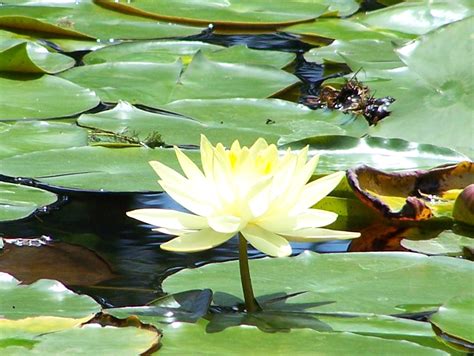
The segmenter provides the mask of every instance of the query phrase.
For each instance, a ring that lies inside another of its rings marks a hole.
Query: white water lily
[[[268,145],[264,139],[259,139],[250,147],[241,147],[238,141],[234,142],[228,151],[221,143],[213,147],[205,136],[201,136],[201,152],[202,172],[179,148],[175,147],[177,157],[185,176],[157,161],[149,162],[160,178],[159,184],[175,201],[192,213],[187,213],[166,209],[140,209],[127,212],[128,216],[158,227],[156,231],[178,236],[160,246],[164,249],[177,252],[195,252],[213,248],[227,241],[239,232],[252,246],[270,256],[289,256],[292,250],[289,241],[314,242],[335,239],[349,239],[358,237],[360,233],[337,231],[321,228],[337,220],[337,213],[310,208],[333,190],[344,176],[344,172],[338,172],[308,183],[317,165],[318,157],[314,156],[308,161],[308,147],[296,153],[289,150],[281,156],[274,144]]]

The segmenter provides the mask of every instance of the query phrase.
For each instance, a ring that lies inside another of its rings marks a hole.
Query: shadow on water
[[[166,194],[138,194],[116,195],[82,194],[73,193],[62,207],[40,216],[34,217],[24,221],[0,224],[0,230],[5,238],[27,238],[45,235],[51,237],[52,243],[39,247],[19,247],[7,242],[0,265],[0,270],[11,273],[21,280],[27,282],[42,278],[52,278],[60,280],[77,291],[87,293],[106,305],[120,306],[127,305],[140,305],[148,302],[161,294],[161,282],[166,276],[183,268],[191,268],[211,262],[218,262],[236,259],[238,255],[237,239],[233,239],[214,249],[204,252],[187,254],[167,252],[160,249],[160,244],[169,240],[169,236],[151,230],[151,226],[139,222],[126,216],[126,211],[138,208],[148,208],[152,207],[180,209]],[[293,251],[296,255],[306,249],[322,252],[339,252],[348,250],[348,241],[314,244],[295,243]],[[264,257],[261,253],[253,249],[248,252],[251,258]]]

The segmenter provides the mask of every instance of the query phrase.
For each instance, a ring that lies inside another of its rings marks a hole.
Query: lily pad
[[[96,4],[91,0],[85,0],[77,1],[73,0],[59,1],[25,1],[7,0],[4,5],[0,7],[0,28],[12,28],[18,30],[26,30],[49,34],[53,37],[62,36],[68,36],[78,38],[117,39],[152,39],[179,36],[187,36],[200,33],[202,28],[166,23],[161,23],[154,20],[109,10]]]
[[[238,0],[226,1],[220,0],[213,2],[199,2],[187,0],[180,0],[169,3],[161,1],[145,0],[136,1],[132,3],[125,1],[97,0],[100,5],[126,12],[168,21],[190,23],[204,25],[211,23],[220,26],[238,26],[269,27],[300,22],[316,18],[326,12],[330,3],[325,0],[317,0],[312,2],[293,0],[289,1],[277,0],[270,3],[265,1]],[[358,5],[352,0],[347,0],[332,6],[334,12],[339,10],[337,5],[342,4],[343,9],[349,5],[349,12],[342,15],[349,15],[358,9]]]
[[[354,62],[360,63],[361,68],[365,69],[387,69],[400,67],[402,63],[395,51],[395,44],[390,41],[371,39],[361,39],[348,41],[336,40],[328,46],[318,48],[314,48],[304,54],[306,61],[322,64],[323,62],[338,63],[344,63],[349,59]]]
[[[0,97],[0,121],[30,119],[45,119],[63,117],[81,113],[94,107],[99,104],[99,99],[93,91],[81,87],[64,79],[47,75],[40,76],[36,75],[14,75],[2,74],[0,77],[0,91],[2,94]]]
[[[25,186],[2,182],[0,182],[0,221],[11,221],[25,218],[33,214],[38,210],[56,202],[57,196],[53,193],[41,189]]]
[[[87,146],[87,131],[84,129],[72,124],[57,122],[37,121],[17,122],[11,124],[0,123],[0,134],[2,138],[0,142],[0,159],[20,154],[37,151],[59,148],[65,148],[83,146]]]
[[[101,310],[100,305],[89,296],[76,294],[69,290],[62,283],[52,280],[41,280],[29,285],[20,285],[20,282],[10,275],[5,273],[0,272],[0,315],[5,318],[15,320],[29,317],[42,316],[54,316],[66,318],[81,318],[92,315]]]
[[[263,300],[265,296],[283,292],[288,294],[307,291],[297,297],[289,299],[287,305],[296,308],[304,303],[319,303],[309,310],[321,312],[335,312],[391,314],[402,312],[397,306],[405,304],[441,304],[466,288],[466,281],[470,279],[474,269],[472,262],[445,257],[428,257],[420,254],[391,252],[381,253],[359,253],[317,254],[308,251],[296,257],[272,259],[268,258],[250,261],[250,267],[254,289],[257,297]],[[215,292],[224,292],[243,299],[238,272],[238,261],[210,264],[200,268],[183,270],[165,279],[163,289],[170,294],[187,289],[209,288]],[[222,298],[218,299],[216,293],[215,304],[234,304],[230,299]],[[276,274],[279,278],[268,278]],[[328,304],[321,305],[322,301]]]
[[[294,60],[295,54],[282,52],[250,49],[243,45],[232,46],[228,48],[197,41],[146,41],[144,42],[130,42],[106,47],[88,54],[83,59],[84,63],[89,64],[98,64],[108,62],[148,62],[159,63],[174,62],[180,58],[184,63],[188,63],[197,52],[201,50],[210,59],[214,61],[226,63],[235,63],[259,65],[269,65],[279,68],[283,68]]]
[[[275,94],[298,82],[296,77],[281,70],[265,66],[260,66],[214,62],[208,59],[201,53],[197,53],[182,74],[182,63],[165,64],[132,62],[125,62],[107,63],[78,67],[61,74],[62,77],[80,85],[96,91],[103,101],[110,102],[116,102],[124,100],[134,104],[138,103],[154,107],[179,99],[198,98],[220,98],[241,97],[264,98]]]
[[[270,103],[280,104],[285,107],[285,102],[275,100],[265,104],[265,99],[242,99],[239,106],[239,100],[231,99],[227,100],[183,100],[191,105],[183,106],[187,112],[192,111],[192,102],[200,104],[210,103],[206,106],[206,113],[196,110],[198,118],[194,119],[173,114],[161,114],[144,111],[136,108],[125,102],[120,102],[114,109],[96,114],[84,114],[78,119],[78,123],[83,126],[104,131],[112,132],[122,135],[135,137],[140,141],[145,142],[154,135],[159,134],[162,141],[169,145],[194,145],[199,146],[201,134],[205,134],[212,142],[220,142],[229,147],[237,138],[242,145],[251,145],[260,137],[264,138],[269,142],[276,143],[281,136],[287,138],[302,135],[306,135],[314,131],[321,135],[330,134],[342,134],[347,133],[344,129],[336,125],[329,123],[331,118],[338,115],[327,114],[305,115],[310,113],[302,110],[298,110],[298,106],[288,105],[288,109],[292,110],[302,118],[287,116],[283,113],[278,113],[278,107],[270,107]],[[250,112],[246,108],[257,113],[258,108],[270,108],[266,111],[260,111],[258,117],[253,118]],[[231,108],[233,103],[237,110],[230,115],[224,114]],[[180,107],[182,103],[178,101],[165,108]],[[207,112],[212,115],[212,120],[208,120]],[[266,117],[274,117],[269,121]],[[323,121],[327,117],[329,122]],[[251,107],[253,102],[256,107]],[[281,119],[276,118],[281,115]],[[303,118],[307,116],[307,121]]]
[[[149,160],[158,160],[169,166],[179,170],[179,166],[173,149],[119,148],[91,147],[77,147],[79,148],[59,149],[31,153],[0,160],[0,174],[8,176],[33,178],[44,185],[71,190],[110,192],[160,192],[161,189],[157,182],[157,176],[148,164]],[[199,152],[189,152],[189,156],[195,160],[199,160]]]
[[[473,102],[470,95],[474,89],[474,64],[468,59],[474,56],[472,41],[469,36],[474,25],[474,17],[472,17],[446,26],[428,34],[398,50],[400,58],[407,66],[389,70],[367,70],[358,74],[358,79],[364,82],[380,96],[393,96],[396,100],[390,107],[391,115],[376,125],[370,128],[369,133],[374,136],[391,137],[398,137],[423,143],[430,143],[453,148],[470,156],[474,156],[474,148],[472,144],[472,133],[474,129],[472,118]],[[451,38],[457,38],[454,43]],[[449,66],[444,65],[449,62]]]
[[[357,352],[362,355],[388,355],[387,351],[390,350],[390,354],[445,355],[443,351],[425,347],[410,342],[398,340],[390,340],[368,336],[363,336],[351,333],[334,333],[318,332],[306,329],[293,330],[289,333],[265,333],[254,327],[244,326],[229,328],[221,332],[211,333],[206,333],[207,321],[201,321],[196,324],[176,322],[165,327],[163,331],[166,336],[163,340],[160,353],[164,355],[175,355],[191,353],[195,352],[197,343],[201,351],[205,354],[241,355],[251,349],[253,354],[261,354],[270,353],[278,355],[297,354],[314,354],[316,349],[319,354],[330,355],[339,355]]]
[[[462,255],[464,246],[473,249],[474,249],[474,238],[458,234],[450,230],[447,230],[442,232],[434,238],[427,240],[416,240],[404,239],[400,242],[402,246],[409,250],[430,255],[450,255],[457,256]]]
[[[437,312],[430,317],[430,322],[440,329],[443,333],[458,339],[464,340],[472,345],[474,344],[474,298],[472,294],[468,295],[458,296],[449,300],[439,308]]]
[[[285,150],[288,147],[295,150],[300,149],[309,144],[310,154],[320,154],[320,160],[316,172],[320,174],[338,170],[345,170],[363,164],[367,164],[378,169],[390,171],[397,170],[419,169],[430,168],[434,166],[456,162],[465,161],[467,157],[450,149],[431,145],[414,143],[399,139],[387,139],[372,137],[368,137],[360,139],[346,136],[321,136],[290,143],[280,147]]]
[[[28,73],[57,73],[72,67],[75,63],[74,59],[58,53],[51,53],[44,47],[30,41],[15,39],[10,40],[2,40],[0,43],[0,71]]]

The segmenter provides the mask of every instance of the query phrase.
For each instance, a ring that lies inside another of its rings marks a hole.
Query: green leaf
[[[0,159],[19,154],[58,148],[67,148],[87,145],[87,131],[72,124],[57,122],[35,121],[21,122],[22,121],[11,124],[0,123],[0,134],[2,138],[0,142]]]
[[[320,162],[315,172],[321,174],[339,170],[345,170],[361,164],[366,164],[375,168],[388,171],[397,170],[432,168],[434,166],[466,160],[467,157],[450,149],[436,146],[405,141],[400,139],[386,139],[374,137],[370,137],[359,139],[353,137],[343,136],[321,136],[290,143],[281,147],[283,149],[290,147],[293,149],[300,149],[309,144],[310,154],[320,154]]]
[[[455,338],[467,341],[469,343],[474,344],[474,330],[473,326],[474,304],[474,297],[471,293],[466,295],[454,297],[441,306],[437,312],[430,317],[430,322],[440,329],[444,333]]]
[[[53,193],[41,189],[25,186],[2,182],[0,182],[0,222],[16,220],[25,218],[31,215],[40,209],[56,202],[57,196]]]
[[[0,71],[31,73],[55,73],[66,70],[75,64],[74,59],[58,53],[51,53],[45,48],[33,42],[16,39],[10,40],[2,40],[0,43]]]
[[[268,258],[249,261],[253,285],[256,296],[262,301],[271,294],[284,292],[288,294],[308,291],[288,300],[288,306],[296,308],[307,303],[328,303],[311,308],[312,311],[325,312],[334,312],[391,314],[402,312],[397,306],[404,304],[440,304],[457,294],[464,289],[474,270],[474,265],[469,261],[455,259],[447,257],[429,257],[417,254],[400,252],[319,254],[308,251],[296,257],[280,258],[276,259]],[[211,288],[216,296],[214,300],[216,304],[234,304],[227,299],[218,297],[215,292],[224,292],[242,298],[240,280],[238,276],[238,261],[210,264],[200,268],[183,270],[165,279],[163,289],[170,294],[187,289]]]
[[[401,58],[408,66],[395,69],[382,71],[370,70],[358,74],[358,79],[369,85],[370,89],[376,92],[378,96],[393,96],[396,100],[390,107],[391,115],[369,129],[370,135],[388,137],[397,137],[418,142],[450,147],[470,156],[474,156],[474,148],[472,144],[472,132],[474,128],[472,118],[473,102],[470,95],[474,89],[474,64],[470,60],[474,55],[470,31],[474,24],[474,16],[439,29],[398,50]],[[453,43],[452,38],[457,38]],[[444,65],[449,62],[449,66]]]
[[[294,0],[289,1],[281,0],[275,0],[270,3],[263,0],[239,0],[207,2],[198,2],[190,0],[177,0],[172,3],[160,1],[146,0],[139,0],[132,3],[125,1],[99,0],[99,4],[125,12],[138,14],[168,21],[191,23],[205,25],[210,23],[220,26],[240,26],[265,27],[281,25],[310,20],[322,15],[327,9],[328,2],[324,0],[318,0],[309,2]],[[347,0],[342,5],[352,4],[349,14],[356,11],[358,7],[354,0]],[[337,6],[333,6],[333,11],[337,11]]]
[[[154,107],[179,99],[195,99],[241,97],[264,98],[275,94],[298,82],[296,77],[284,71],[266,66],[260,66],[215,62],[208,59],[201,53],[197,53],[181,75],[182,66],[180,62],[169,64],[126,62],[107,63],[78,67],[61,74],[61,76],[79,85],[95,90],[102,100],[108,102],[116,102],[124,100],[134,104],[138,103]]]
[[[92,0],[51,2],[40,0],[27,1],[6,0],[4,5],[0,7],[0,27],[13,28],[19,30],[26,30],[50,34],[52,37],[65,36],[80,38],[94,38],[106,40],[113,39],[152,39],[179,36],[186,36],[200,33],[202,28],[160,22],[150,19],[109,10],[90,1]]]
[[[403,239],[400,243],[403,247],[412,251],[418,252],[430,255],[452,255],[457,256],[462,255],[464,247],[474,248],[474,238],[458,234],[455,231],[447,230],[442,232],[434,238],[427,240],[415,240]]]
[[[230,63],[235,63],[259,65],[268,65],[280,68],[284,67],[293,61],[295,55],[290,53],[262,50],[256,50],[250,49],[243,45],[237,45],[228,48],[197,41],[166,41],[128,42],[106,47],[87,54],[82,61],[87,64],[98,64],[106,62],[148,62],[159,63],[174,62],[180,58],[184,63],[188,63],[197,52],[201,50],[207,58],[217,62]]]
[[[158,177],[148,163],[151,160],[158,160],[167,165],[179,170],[179,166],[173,149],[119,148],[91,147],[79,147],[75,148],[51,150],[31,153],[8,158],[0,161],[0,174],[15,177],[27,177],[32,178],[46,185],[71,190],[78,190],[108,192],[160,192],[161,188],[157,182]],[[189,151],[188,155],[196,161],[200,157],[198,152]]]
[[[48,75],[38,76],[29,75],[27,76],[0,74],[0,91],[2,94],[0,97],[0,121],[11,120],[34,119],[44,119],[62,117],[77,114],[95,107],[99,104],[99,99],[92,90],[83,88],[64,79]]]
[[[196,324],[182,323],[178,322],[168,325],[161,325],[166,336],[163,340],[160,354],[167,355],[178,355],[195,353],[197,344],[203,354],[241,355],[250,351],[254,354],[265,354],[269,353],[278,355],[299,354],[316,354],[333,355],[350,354],[356,352],[361,355],[415,354],[420,355],[445,355],[442,351],[421,346],[407,341],[391,340],[368,336],[363,336],[345,332],[337,333],[318,332],[307,329],[293,330],[289,333],[271,333],[261,332],[257,328],[248,326],[232,327],[221,332],[211,333],[206,332],[207,322],[201,321]]]
[[[193,115],[180,116],[175,114],[161,114],[144,111],[136,108],[124,102],[120,102],[114,109],[94,114],[84,114],[78,119],[78,123],[83,126],[135,137],[144,143],[157,132],[167,145],[194,145],[199,146],[201,134],[205,134],[210,141],[215,143],[220,142],[229,147],[237,138],[242,145],[251,145],[260,137],[265,138],[268,142],[276,143],[281,136],[287,138],[305,136],[313,132],[320,135],[331,134],[343,134],[347,132],[341,127],[331,123],[331,119],[340,118],[343,114],[315,112],[297,105],[279,100],[261,99],[220,99],[216,100],[189,100],[177,101],[162,107],[170,111],[176,109]]]
[[[20,285],[20,282],[10,275],[5,273],[0,272],[0,314],[4,318],[16,320],[29,317],[40,316],[54,316],[66,318],[82,318],[97,313],[101,309],[99,304],[94,301],[91,297],[84,295],[78,295],[69,290],[62,284],[56,281],[43,279],[29,285]]]
[[[393,42],[374,39],[357,39],[348,41],[336,40],[328,46],[314,48],[304,54],[306,61],[322,64],[323,62],[344,63],[349,59],[362,64],[359,66],[365,70],[370,69],[387,69],[400,67],[402,63],[394,50],[395,46]]]

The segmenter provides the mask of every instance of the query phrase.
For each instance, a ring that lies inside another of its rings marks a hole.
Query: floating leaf
[[[402,246],[409,250],[430,255],[449,255],[458,256],[463,254],[463,247],[474,248],[474,238],[462,235],[459,234],[450,230],[447,230],[442,232],[434,238],[426,240],[418,240],[404,239],[400,242]]]
[[[62,284],[53,280],[41,280],[29,285],[20,285],[20,282],[8,274],[0,272],[0,314],[4,318],[16,320],[29,317],[40,316],[53,316],[71,318],[82,318],[97,313],[100,309],[100,305],[88,296],[76,294],[69,290]]]
[[[87,131],[72,124],[57,122],[35,121],[17,122],[11,124],[6,124],[0,123],[0,133],[1,137],[0,146],[0,158],[4,158],[20,154],[37,151],[59,148],[65,148],[83,146],[87,146]]]
[[[77,148],[51,150],[26,154],[5,159],[0,161],[0,174],[15,177],[26,177],[35,179],[45,185],[71,190],[78,190],[108,192],[160,192],[161,189],[157,182],[157,176],[148,164],[149,160],[158,160],[169,166],[179,170],[174,149],[117,148],[91,147],[79,147]],[[199,156],[197,151],[188,153],[192,159],[197,160]]]
[[[394,173],[386,173],[366,166],[362,166],[349,170],[347,174],[349,184],[361,201],[387,218],[403,220],[425,220],[435,217],[452,217],[452,211],[456,194],[449,198],[449,191],[455,190],[460,191],[474,180],[474,163],[466,161],[453,165],[446,165],[426,171],[421,170],[408,172]],[[448,196],[443,195],[448,191]]]
[[[58,53],[51,53],[44,47],[30,41],[15,39],[10,40],[4,40],[0,42],[0,71],[30,73],[55,73],[66,70],[75,64],[74,59]]]
[[[48,75],[38,76],[30,75],[26,76],[2,74],[0,77],[0,91],[2,94],[0,97],[0,121],[10,120],[33,119],[42,119],[55,118],[73,115],[91,109],[99,104],[99,99],[93,91],[81,87],[64,79]]]
[[[203,51],[206,57],[214,61],[226,63],[235,63],[259,65],[270,65],[279,68],[284,67],[293,61],[295,55],[291,53],[272,51],[250,49],[243,45],[237,45],[228,48],[197,41],[145,41],[143,42],[128,42],[106,47],[88,54],[83,59],[84,63],[89,64],[98,64],[108,62],[148,62],[159,63],[174,62],[180,58],[185,63],[190,62],[193,56],[199,51]]]
[[[289,1],[277,0],[270,3],[265,1],[238,0],[209,2],[199,2],[187,0],[177,0],[171,4],[163,1],[141,0],[132,3],[125,1],[97,0],[96,2],[104,6],[126,12],[168,21],[181,22],[205,25],[210,23],[220,26],[238,26],[269,27],[306,21],[322,15],[327,9],[328,1],[320,0],[310,2],[294,0]],[[353,5],[349,10],[353,10],[349,14],[356,11],[358,7],[353,0],[347,0],[343,6],[348,4]],[[337,6],[333,6],[333,11],[337,11]]]
[[[470,343],[469,347],[471,352],[474,348],[474,330],[473,326],[474,304],[474,298],[471,292],[470,294],[454,297],[441,306],[437,312],[430,317],[430,322],[440,329],[442,333],[455,338],[463,340],[468,343]]]
[[[79,1],[71,0],[51,2],[39,0],[29,1],[6,0],[0,8],[0,28],[12,28],[18,30],[26,30],[49,34],[54,37],[67,36],[79,38],[118,39],[151,39],[198,34],[202,29],[194,27],[168,23],[161,23],[154,20],[109,10],[92,2],[92,0],[85,0]]]
[[[53,193],[41,189],[25,186],[2,182],[0,182],[0,221],[8,221],[22,219],[31,215],[39,209],[40,209],[56,202],[57,196]]]

